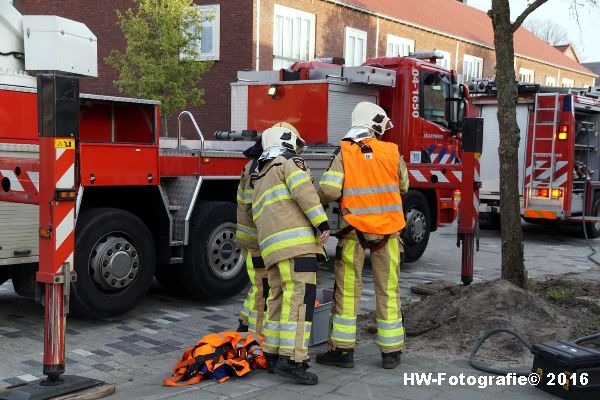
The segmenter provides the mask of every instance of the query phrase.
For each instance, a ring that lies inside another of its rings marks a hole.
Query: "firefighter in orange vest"
[[[340,229],[337,235],[339,241],[336,249],[335,272],[336,281],[329,336],[329,352],[317,355],[316,363],[350,368],[354,366],[353,351],[356,341],[356,320],[362,288],[361,274],[366,250],[370,251],[376,298],[377,342],[381,350],[383,367],[389,369],[394,368],[399,364],[404,342],[404,330],[400,302],[399,279],[400,257],[403,248],[398,234],[405,226],[401,194],[407,193],[409,184],[406,166],[399,152],[397,145],[380,140],[385,131],[393,126],[385,111],[374,103],[360,102],[352,112],[352,127],[341,141],[341,150],[335,157],[320,181],[319,195],[323,204],[340,200]]]
[[[253,179],[252,216],[257,228],[259,246],[267,271],[270,289],[267,301],[267,312],[263,332],[263,350],[270,364],[276,359],[274,373],[291,378],[302,384],[318,384],[318,376],[308,371],[308,343],[310,336],[316,293],[317,254],[323,254],[322,246],[329,238],[329,227],[326,215],[312,182],[310,173],[303,159],[297,155],[305,143],[300,136],[287,127],[274,127],[266,130],[262,135],[263,152],[258,161],[258,171]]]
[[[258,138],[255,144],[242,153],[251,160],[245,166],[240,177],[237,194],[237,212],[236,243],[246,251],[246,265],[250,283],[250,288],[240,312],[238,331],[243,332],[249,331],[262,335],[267,296],[269,291],[268,278],[263,259],[260,255],[256,226],[252,216],[252,189],[251,180],[258,167],[258,159],[263,151],[261,138]],[[283,127],[289,129],[299,137],[297,129],[291,124],[284,122],[279,122],[272,127]]]

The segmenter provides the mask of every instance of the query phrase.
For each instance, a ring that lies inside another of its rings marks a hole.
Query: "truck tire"
[[[177,265],[165,264],[159,263],[157,266],[155,276],[158,282],[167,290],[175,294],[179,294],[183,289],[178,282],[174,272],[181,265]]]
[[[191,218],[189,228],[189,241],[184,251],[184,261],[182,266],[175,268],[177,280],[189,297],[199,300],[217,300],[229,298],[236,295],[246,286],[248,279],[242,250],[234,243],[236,224],[236,205],[232,203],[213,201],[205,201],[197,203]]]
[[[403,205],[406,222],[406,227],[402,234],[402,239],[404,243],[404,250],[403,261],[407,263],[413,262],[419,259],[423,254],[427,246],[432,226],[431,221],[429,205],[423,194],[417,191],[409,190],[403,199]]]
[[[124,210],[109,208],[97,208],[82,212],[77,222],[75,252],[75,269],[77,273],[77,282],[73,283],[71,307],[76,315],[90,317],[105,317],[123,314],[138,304],[147,292],[153,280],[156,264],[156,255],[153,237],[144,223],[136,216]]]
[[[587,236],[590,238],[596,238],[600,237],[600,221],[595,222],[587,222],[586,225]],[[593,197],[591,211],[592,209],[592,215],[596,217],[600,217],[600,192],[596,191]]]
[[[12,271],[11,267],[9,267],[3,266],[5,267],[0,267],[0,285],[4,284],[8,279],[11,279],[11,271]]]

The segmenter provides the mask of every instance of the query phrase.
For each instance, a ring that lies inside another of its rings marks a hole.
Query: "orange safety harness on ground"
[[[221,383],[226,381],[232,376],[244,376],[254,369],[266,369],[267,361],[262,352],[262,337],[254,333],[226,332],[208,334],[199,340],[195,346],[186,350],[180,360],[173,369],[173,377],[164,380],[163,385],[168,386],[184,386],[196,384],[207,378],[214,379]]]

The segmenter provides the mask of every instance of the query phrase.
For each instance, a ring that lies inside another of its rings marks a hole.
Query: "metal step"
[[[170,258],[170,264],[179,264],[183,263],[183,257],[174,257]]]
[[[188,217],[191,213],[191,208],[196,199],[199,187],[201,181],[199,177],[187,176],[183,176],[164,180],[161,180],[161,191],[163,194],[163,200],[167,206],[170,213],[171,226],[170,243],[177,243],[181,242],[181,244],[173,244],[171,246],[184,245],[187,240],[187,231]]]
[[[550,138],[535,138],[535,141],[551,141],[554,139]]]
[[[172,240],[170,243],[170,245],[174,247],[179,246],[183,246],[184,244],[185,243],[181,240]]]

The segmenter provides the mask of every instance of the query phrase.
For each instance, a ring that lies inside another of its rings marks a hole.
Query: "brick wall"
[[[349,9],[320,0],[195,0],[199,4],[221,4],[221,23],[220,60],[215,62],[213,69],[204,76],[200,84],[205,90],[205,105],[191,108],[202,130],[207,134],[230,127],[230,82],[236,81],[236,71],[256,68],[257,5],[260,1],[260,50],[259,59],[260,69],[271,69],[273,65],[273,41],[274,7],[275,3],[309,12],[316,15],[316,33],[315,56],[344,56],[344,30],[346,26],[367,31],[367,57],[385,56],[387,47],[387,34],[415,40],[415,51],[442,50],[450,53],[450,67],[462,72],[464,54],[483,58],[483,76],[493,75],[495,66],[495,52],[491,49]],[[99,44],[99,79],[85,78],[81,87],[88,92],[107,94],[119,94],[112,82],[117,76],[116,71],[104,64],[103,59],[114,48],[123,49],[124,41],[116,22],[114,9],[125,9],[133,3],[129,0],[106,0],[99,2],[68,0],[53,2],[42,0],[15,0],[15,5],[23,14],[55,14],[85,22],[97,36]],[[535,82],[544,84],[547,76],[555,76],[558,87],[562,78],[574,79],[576,86],[590,85],[594,81],[592,77],[564,70],[554,67],[517,57],[516,72],[522,67],[535,70]],[[170,118],[170,135],[175,134],[176,126],[175,119]],[[188,128],[185,135],[194,135]],[[377,25],[380,33],[377,37]]]
[[[450,53],[450,67],[462,74],[464,54],[483,58],[483,77],[493,75],[496,63],[495,50],[388,20],[319,0],[260,0],[261,5],[260,28],[260,69],[272,69],[273,61],[273,15],[275,3],[305,11],[316,15],[316,33],[315,56],[344,56],[344,28],[348,26],[368,32],[367,45],[367,57],[385,56],[387,47],[387,35],[391,34],[415,41],[415,51],[442,50]],[[517,57],[516,74],[520,66],[534,69],[536,82],[545,84],[545,76],[552,73],[557,76],[558,86],[562,78],[574,79],[576,86],[590,85],[594,79],[590,76],[562,69],[558,80],[558,68],[546,64],[528,60]],[[377,25],[379,19],[379,36],[377,39]],[[256,55],[253,47],[253,60]],[[256,28],[253,33],[256,37]]]

